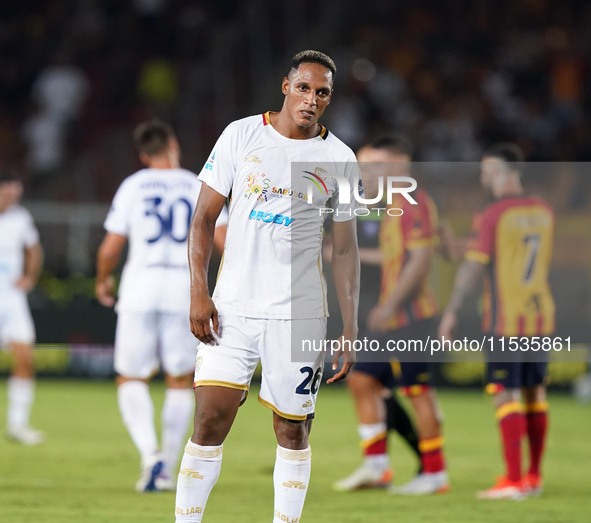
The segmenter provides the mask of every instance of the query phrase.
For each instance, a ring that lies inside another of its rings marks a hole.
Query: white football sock
[[[360,424],[358,427],[358,433],[362,442],[367,442],[373,440],[378,439],[387,433],[387,426],[385,422],[379,422],[372,424]]]
[[[29,422],[30,414],[34,398],[35,388],[35,383],[34,379],[28,378],[22,378],[13,376],[8,379],[8,401],[7,422],[8,428],[18,428],[28,426]]]
[[[131,437],[133,442],[139,451],[143,462],[151,458],[158,450],[158,446],[156,432],[154,422],[154,409],[148,385],[141,381],[134,380],[125,382],[118,387],[118,403],[123,421]]]
[[[278,445],[277,449],[276,460],[273,477],[274,485],[274,522],[300,521],[310,477],[311,467],[311,449],[295,450],[286,449]]]
[[[221,468],[223,445],[217,446],[200,446],[189,440],[185,447],[177,482],[175,514],[177,523],[200,523],[208,497],[219,476]]]
[[[358,427],[358,431],[361,441],[362,446],[365,448],[381,438],[387,438],[387,426],[385,422],[379,422],[372,424],[360,424]],[[390,466],[389,456],[385,453],[381,454],[365,455],[364,460],[365,464],[378,471],[383,471],[389,468]]]
[[[178,471],[177,466],[183,444],[186,440],[186,436],[189,424],[192,419],[195,405],[194,398],[194,393],[192,388],[179,389],[172,389],[168,388],[165,393],[165,399],[162,412],[162,451],[164,456],[165,468],[166,472],[171,476],[176,475]]]

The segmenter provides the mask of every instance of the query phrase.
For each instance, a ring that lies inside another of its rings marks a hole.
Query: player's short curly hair
[[[482,157],[497,158],[505,162],[510,169],[517,172],[521,171],[523,162],[525,161],[525,156],[522,150],[515,144],[507,142],[508,143],[501,143],[490,146],[483,153]]]
[[[325,67],[331,71],[333,79],[336,73],[336,66],[333,60],[327,55],[321,52],[313,50],[306,50],[298,53],[292,58],[290,70],[297,70],[302,63],[316,63]]]
[[[167,123],[157,119],[155,119],[139,124],[135,129],[133,133],[133,140],[136,148],[140,154],[144,153],[150,156],[156,156],[164,151],[168,145],[171,139],[177,138],[171,126]]]
[[[380,136],[373,140],[369,145],[372,149],[385,149],[397,154],[408,155],[411,159],[413,158],[414,150],[412,143],[404,134],[393,133],[395,134],[388,134]]]

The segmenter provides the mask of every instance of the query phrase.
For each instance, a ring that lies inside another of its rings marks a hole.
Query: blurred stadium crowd
[[[289,58],[303,47],[317,48],[333,56],[338,66],[335,99],[323,122],[353,149],[386,129],[407,133],[416,144],[418,161],[478,161],[483,146],[503,139],[518,142],[530,161],[591,161],[591,90],[589,70],[591,55],[591,5],[583,0],[422,0],[368,0],[362,3],[300,0],[266,1],[120,0],[3,0],[0,8],[0,132],[0,167],[15,168],[25,174],[28,196],[63,201],[109,201],[122,178],[139,167],[128,135],[137,122],[154,115],[171,121],[179,133],[186,167],[198,171],[218,134],[231,119],[280,107],[279,82]],[[570,209],[587,206],[591,177],[583,172],[571,190]]]

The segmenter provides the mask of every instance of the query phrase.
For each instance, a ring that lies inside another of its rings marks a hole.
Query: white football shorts
[[[16,289],[14,291],[8,292],[0,291],[4,294],[0,299],[0,346],[6,347],[9,343],[35,344],[35,330],[28,303],[26,293]]]
[[[118,313],[115,340],[115,369],[118,374],[128,378],[145,379],[150,377],[159,369],[161,361],[163,370],[171,376],[176,377],[189,374],[193,371],[197,349],[199,341],[191,334],[188,314],[171,313],[154,311],[148,312],[139,312],[123,311]]]
[[[219,313],[221,332],[218,345],[213,346],[201,344],[198,349],[195,371],[194,387],[207,386],[221,386],[245,391],[242,399],[245,400],[253,374],[260,359],[262,368],[262,382],[258,401],[283,418],[299,421],[313,418],[318,390],[322,379],[323,363],[323,352],[311,353],[309,362],[291,362],[292,345],[296,349],[302,346],[302,340],[316,340],[316,347],[325,339],[327,318],[296,320],[270,319],[255,319],[229,314]]]

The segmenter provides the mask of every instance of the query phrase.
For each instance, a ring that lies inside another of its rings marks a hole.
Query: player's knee
[[[353,393],[357,392],[360,387],[360,373],[354,371],[347,377],[346,381],[346,385],[349,390]]]
[[[32,348],[23,344],[15,344],[11,347],[14,358],[14,365],[13,374],[25,378],[32,377],[34,373],[34,360]]]
[[[355,395],[362,394],[366,394],[369,392],[376,392],[381,394],[381,386],[378,380],[371,376],[361,372],[353,371],[347,379],[346,383],[351,393]]]
[[[192,439],[196,444],[209,446],[221,444],[227,433],[227,427],[229,415],[225,409],[214,406],[202,406],[197,407],[195,416],[193,437]]]
[[[526,387],[523,388],[523,395],[525,403],[528,404],[539,403],[547,401],[546,392],[546,387],[543,385],[536,385],[538,386]]]
[[[292,421],[275,415],[274,423],[274,427],[277,439],[279,445],[285,448],[296,450],[304,448],[308,446],[309,424],[305,421]]]
[[[173,376],[169,374],[165,374],[165,381],[168,388],[180,389],[185,388],[191,388],[193,384],[193,373],[185,375],[177,376]]]

